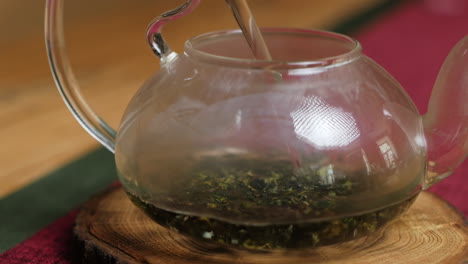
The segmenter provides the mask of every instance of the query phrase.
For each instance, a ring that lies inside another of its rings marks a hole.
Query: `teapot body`
[[[421,117],[412,102],[397,82],[372,60],[363,55],[357,42],[342,35],[327,32],[285,29],[269,29],[263,33],[275,61],[254,61],[240,31],[210,33],[187,41],[184,52],[166,62],[161,68],[137,93],[128,105],[117,136],[115,154],[120,179],[129,196],[156,221],[186,234],[206,240],[252,249],[316,246],[350,239],[378,229],[405,210],[420,190],[425,170],[426,148]]]

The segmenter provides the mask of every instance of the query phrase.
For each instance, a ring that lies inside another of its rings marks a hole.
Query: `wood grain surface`
[[[49,71],[43,39],[43,15],[45,0],[0,0],[0,120],[0,198],[29,183],[58,167],[97,147],[97,143],[79,127],[60,99]],[[66,1],[66,37],[70,57],[85,96],[98,113],[113,126],[117,127],[121,115],[128,101],[144,80],[158,69],[158,62],[145,43],[144,32],[147,25],[154,17],[167,10],[175,7],[183,1],[149,0],[132,1],[126,0]],[[383,0],[251,0],[251,6],[260,26],[283,26],[309,28],[329,28],[371,6],[378,4]],[[174,50],[180,51],[184,41],[192,36],[209,31],[236,27],[235,22],[223,0],[205,0],[193,14],[167,26],[164,31],[166,38]]]
[[[83,263],[108,263],[135,264],[139,263],[178,264],[218,263],[231,264],[241,263],[246,264],[322,263],[327,264],[403,264],[442,263],[459,264],[468,262],[468,228],[464,217],[443,200],[428,192],[422,192],[408,211],[385,228],[372,235],[343,243],[306,250],[257,252],[233,249],[190,239],[177,233],[161,227],[153,222],[131,203],[122,189],[114,189],[95,197],[85,204],[76,218],[74,231]]]

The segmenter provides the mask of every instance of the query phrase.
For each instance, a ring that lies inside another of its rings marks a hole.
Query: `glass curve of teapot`
[[[254,60],[240,30],[208,33],[188,40],[181,55],[171,51],[159,33],[166,22],[191,12],[200,1],[187,1],[184,5],[157,18],[148,29],[148,42],[161,62],[161,69],[144,84],[129,103],[117,133],[100,119],[83,100],[63,49],[62,14],[63,0],[47,0],[46,33],[49,60],[58,87],[72,113],[88,132],[114,153],[120,181],[134,203],[160,224],[191,237],[247,249],[270,249],[318,246],[348,240],[373,232],[399,215],[409,207],[419,192],[448,175],[466,158],[468,151],[468,36],[461,40],[450,53],[440,72],[430,100],[428,113],[422,116],[398,82],[376,63],[361,53],[360,43],[346,36],[326,31],[274,28],[262,31],[274,61]]]

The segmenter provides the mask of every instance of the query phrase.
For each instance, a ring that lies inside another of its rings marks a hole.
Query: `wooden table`
[[[2,0],[0,4],[0,52],[0,140],[0,198],[37,179],[54,169],[97,147],[97,143],[79,127],[61,100],[49,72],[43,37],[43,13],[45,1],[35,0]],[[173,8],[183,1],[151,0],[132,1],[128,0],[66,1],[66,33],[70,57],[85,96],[98,113],[116,128],[128,100],[146,78],[158,69],[158,61],[147,46],[144,39],[144,32],[147,25],[154,17],[165,11]],[[251,6],[260,26],[284,26],[308,28],[329,28],[358,12],[377,4],[383,0],[251,0]],[[190,37],[204,32],[237,27],[223,0],[203,0],[198,9],[191,15],[167,26],[164,32],[167,40],[175,51],[180,51],[184,41]]]

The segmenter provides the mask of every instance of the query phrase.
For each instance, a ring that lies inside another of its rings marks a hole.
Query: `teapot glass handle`
[[[162,37],[161,32],[163,26],[170,21],[177,19],[190,13],[197,7],[201,0],[187,0],[184,4],[175,9],[166,12],[161,15],[151,22],[147,29],[146,35],[148,44],[149,44],[153,51],[160,59],[162,65],[170,61],[178,55],[170,49],[167,44]]]
[[[45,27],[45,36],[47,53],[51,70],[53,76],[57,87],[66,105],[75,118],[84,129],[99,142],[110,151],[114,153],[115,149],[115,145],[116,131],[112,128],[95,113],[83,98],[80,88],[71,67],[65,48],[65,44],[63,26],[63,14],[64,0],[46,0]],[[171,50],[163,39],[160,32],[163,25],[169,21],[180,17],[191,12],[198,4],[200,0],[187,0],[183,5],[176,9],[166,12],[154,20],[147,29],[147,39],[154,52],[160,59],[162,65],[174,58],[177,54]]]

